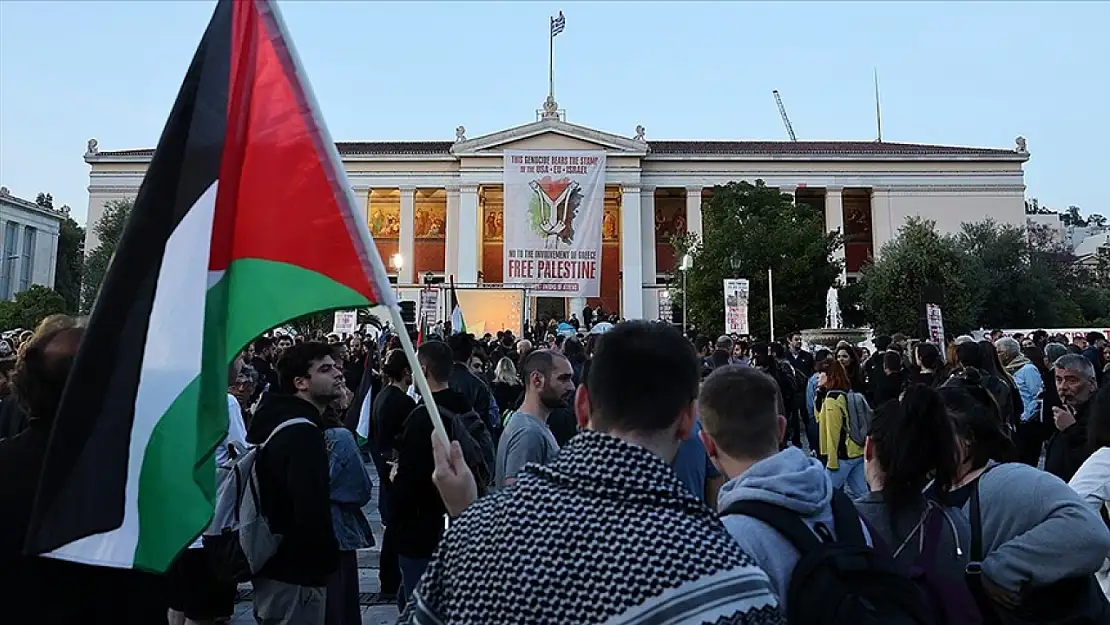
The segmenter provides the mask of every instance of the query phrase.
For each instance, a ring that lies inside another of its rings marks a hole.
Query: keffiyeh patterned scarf
[[[447,531],[401,622],[425,625],[476,623],[505,625],[512,623],[604,624],[619,625],[709,623],[724,625],[780,625],[784,623],[767,577],[729,536],[712,511],[686,490],[669,466],[648,450],[605,434],[586,431],[574,437],[549,466],[527,465],[514,485],[475,502]]]

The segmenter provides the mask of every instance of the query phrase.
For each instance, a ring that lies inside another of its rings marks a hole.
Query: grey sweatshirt
[[[984,552],[983,573],[1002,588],[1016,592],[1027,586],[1043,586],[1067,578],[1093,574],[1098,571],[1110,548],[1110,532],[1097,514],[1091,511],[1067,484],[1054,475],[1020,463],[996,465],[980,479],[979,485],[983,548]],[[970,501],[964,509],[965,514],[970,512]]]
[[[751,466],[745,473],[733,478],[723,486],[718,496],[718,508],[721,512],[734,502],[743,500],[767,502],[797,512],[810,528],[821,522],[835,535],[831,503],[833,491],[828,473],[820,461],[808,456],[798,448],[790,447]],[[721,519],[729,533],[769,576],[783,610],[787,610],[787,594],[793,570],[800,557],[799,552],[780,534],[762,521],[740,515],[730,515]],[[870,539],[865,526],[864,533]]]

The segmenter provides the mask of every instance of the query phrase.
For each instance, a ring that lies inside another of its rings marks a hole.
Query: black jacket
[[[801,350],[796,354],[791,350],[787,350],[787,357],[791,365],[803,374],[807,379],[813,374],[814,364],[814,358],[812,354],[805,350]]]
[[[154,625],[166,623],[167,598],[164,577],[135,570],[88,566],[62,560],[21,555],[50,434],[52,423],[32,419],[19,435],[0,441],[0,475],[6,476],[0,482],[0,602],[6,615],[0,619],[4,623],[30,622],[57,625],[73,623],[137,625]]]
[[[396,548],[398,554],[414,558],[430,558],[443,534],[445,508],[439,494],[431,480],[434,464],[431,447],[432,423],[425,406],[421,403],[408,415],[398,441],[398,471],[393,486],[393,523],[398,526]],[[449,388],[432,394],[437,405],[460,415],[472,409],[465,395]],[[450,439],[456,440],[457,436],[449,420],[444,422]]]
[[[24,430],[27,425],[27,419],[25,413],[14,395],[10,395],[0,400],[0,439],[2,439],[14,436]]]
[[[267,390],[274,392],[278,391],[279,385],[278,375],[274,367],[271,363],[256,355],[249,364],[258,372],[260,378],[255,393],[255,399],[263,392]]]
[[[1060,478],[1066,482],[1070,480],[1092,452],[1088,444],[1087,434],[1090,408],[1090,400],[1078,408],[1075,415],[1076,422],[1065,430],[1055,432],[1047,444],[1045,459],[1044,470]],[[1051,413],[1046,413],[1046,421],[1051,425]]]
[[[483,381],[470,372],[464,363],[455,362],[448,383],[449,388],[464,396],[470,408],[474,410],[493,427],[501,424],[492,424],[491,419],[491,394],[489,389]]]
[[[331,520],[328,456],[319,412],[311,403],[294,396],[271,392],[266,394],[251,423],[247,436],[248,443],[261,444],[278,424],[291,419],[301,417],[311,419],[317,426],[295,425],[282,430],[260,451],[256,462],[262,510],[274,532],[284,536],[275,556],[262,568],[261,577],[296,585],[322,587],[326,585],[326,577],[338,568],[338,548]]]

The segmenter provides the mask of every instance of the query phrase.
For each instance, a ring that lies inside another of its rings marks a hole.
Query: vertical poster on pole
[[[941,308],[937,305],[932,303],[926,303],[926,318],[929,337],[930,341],[938,345],[945,345],[945,338]]]
[[[354,334],[357,324],[357,311],[338,311],[334,312],[333,329],[332,333],[337,335]]]
[[[748,314],[749,290],[749,281],[745,279],[724,279],[723,284],[725,311],[725,334],[733,334],[746,335],[750,334]]]
[[[438,307],[439,295],[439,290],[427,287],[421,290],[421,298],[420,317],[425,323],[432,324],[439,321]]]
[[[526,286],[532,296],[577,297],[600,297],[600,281],[606,157],[604,152],[550,150],[523,151],[505,150],[504,155],[504,241],[503,250],[504,284]]]

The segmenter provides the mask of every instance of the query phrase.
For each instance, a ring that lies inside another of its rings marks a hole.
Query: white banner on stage
[[[749,281],[745,279],[724,279],[723,284],[725,311],[725,334],[749,335],[748,307],[749,297]]]
[[[527,287],[530,296],[580,297],[600,297],[600,281],[606,157],[604,152],[550,150],[522,151],[505,150],[504,155],[504,240],[503,251],[504,283]]]

